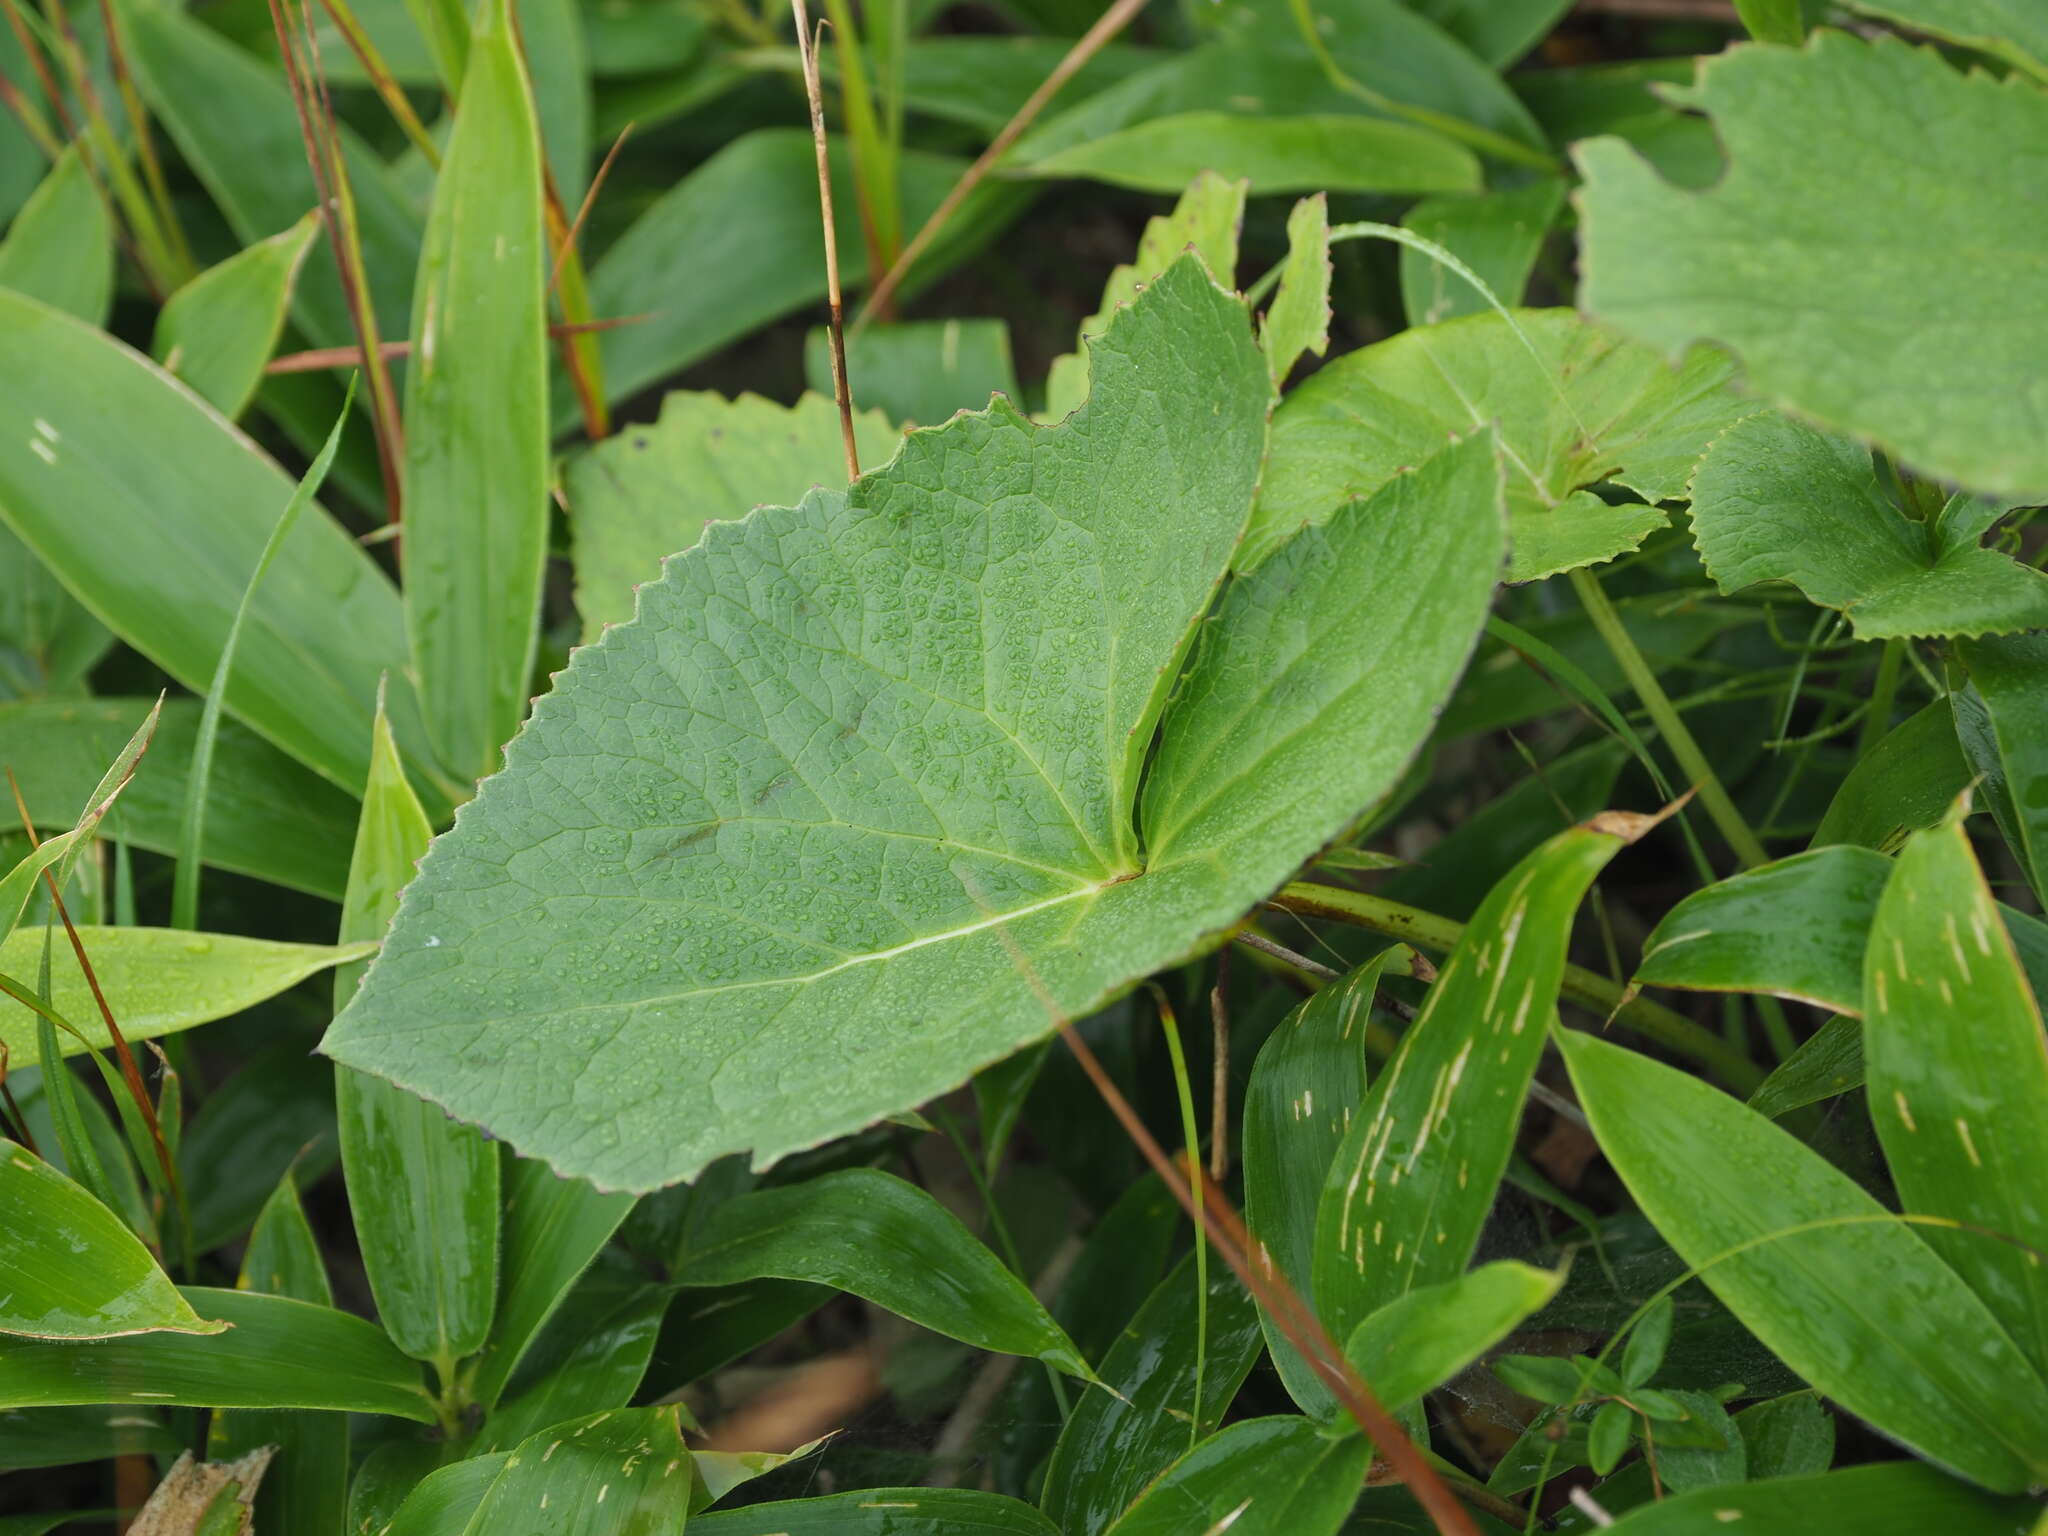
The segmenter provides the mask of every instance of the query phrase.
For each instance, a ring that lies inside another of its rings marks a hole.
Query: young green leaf
[[[1595,1414],[1588,1433],[1588,1450],[1591,1466],[1595,1473],[1604,1477],[1613,1471],[1627,1451],[1636,1425],[1636,1414],[1626,1404],[1618,1400],[1610,1400],[1602,1405]]]
[[[1693,534],[1704,566],[1725,594],[1762,582],[1789,582],[1813,603],[1845,613],[1858,639],[1995,634],[2048,626],[2048,577],[1980,543],[1998,508],[1958,497],[1931,522],[1910,521],[1882,489],[1869,449],[1767,410],[1734,425],[1710,446],[1691,479]]]
[[[0,1338],[0,1409],[78,1404],[182,1405],[229,1408],[290,1408],[385,1414],[432,1423],[436,1415],[415,1366],[375,1326],[350,1314],[305,1302],[244,1291],[186,1287],[180,1292],[202,1318],[226,1324],[226,1331],[210,1336],[155,1332],[80,1344]]]
[[[866,409],[857,421],[857,431],[873,412],[910,427],[940,424],[961,409],[982,409],[994,393],[1021,400],[1007,323],[1000,318],[950,319],[871,325],[845,338],[849,393],[856,404]],[[810,390],[829,401],[832,397],[829,329],[815,326],[805,336],[805,375]],[[862,448],[862,467],[876,468],[894,451],[895,435],[891,433],[878,449]],[[786,488],[771,494],[787,497]]]
[[[1205,170],[1187,184],[1171,212],[1150,218],[1142,231],[1133,262],[1114,267],[1104,289],[1100,306],[1078,329],[1083,342],[1105,333],[1119,308],[1135,299],[1145,284],[1155,279],[1190,249],[1198,255],[1208,271],[1228,286],[1234,281],[1248,186],[1243,181],[1230,181]],[[1054,359],[1047,374],[1042,421],[1061,421],[1084,403],[1090,392],[1089,351],[1084,347]]]
[[[1521,1107],[1548,1035],[1577,908],[1589,885],[1627,839],[1595,823],[1553,836],[1501,880],[1461,935],[1396,1054],[1354,1120],[1324,1178],[1316,1229],[1313,1281],[1317,1310],[1337,1338],[1346,1339],[1374,1313],[1411,1291],[1463,1275],[1513,1148]]]
[[[214,756],[202,853],[209,864],[337,901],[344,890],[357,807],[354,799],[233,720],[222,720]],[[0,759],[11,768],[37,828],[67,829],[101,773],[155,701],[141,698],[98,697],[0,703]],[[187,779],[201,708],[195,699],[166,699],[147,767],[123,793],[117,824],[121,837],[133,847],[174,854],[178,847]]]
[[[193,933],[170,929],[82,926],[77,930],[124,1037],[132,1043],[172,1034],[243,1011],[333,967],[362,960],[375,951],[372,944],[325,945],[285,943],[218,933]],[[111,1045],[88,982],[62,940],[52,973],[52,1007],[81,1032],[58,1031],[62,1050],[66,1056]],[[14,977],[34,974],[44,939],[40,928],[12,933],[0,948],[0,972]],[[35,1017],[11,1007],[0,1015],[0,1043],[24,1060],[35,1051]]]
[[[1443,195],[1422,199],[1402,218],[1403,227],[1457,255],[1505,305],[1520,305],[1545,239],[1564,205],[1566,183],[1547,176],[1520,187],[1494,189],[1475,195]],[[1487,298],[1461,276],[1425,252],[1405,245],[1399,255],[1403,305],[1410,325],[1428,325],[1491,310]]]
[[[650,1283],[635,1266],[603,1255],[573,1286],[536,1337],[490,1413],[478,1445],[505,1451],[548,1425],[627,1405],[642,1383],[674,1294],[667,1286]],[[678,1308],[687,1306],[691,1297],[677,1301]]]
[[[711,1511],[689,1520],[691,1536],[1058,1536],[1056,1527],[1031,1506],[999,1495],[962,1489],[878,1488],[805,1499],[766,1503],[730,1511]]]
[[[1671,1337],[1675,1308],[1667,1294],[1655,1300],[1629,1333],[1620,1368],[1623,1379],[1631,1388],[1647,1386],[1661,1368]]]
[[[1282,385],[1305,352],[1323,356],[1328,348],[1331,313],[1329,298],[1331,274],[1327,196],[1320,192],[1297,203],[1288,220],[1288,253],[1282,266],[1274,299],[1261,327],[1261,344],[1267,355],[1276,389]]]
[[[1853,844],[1888,852],[1896,848],[1908,833],[1939,824],[1956,798],[1968,788],[1973,775],[1960,746],[1949,700],[1937,698],[1886,734],[1875,748],[1860,758],[1831,801],[1811,844],[1815,849],[1832,844]]]
[[[0,1140],[0,1206],[9,1216],[0,1233],[0,1334],[47,1340],[93,1340],[168,1330],[188,1334],[218,1334],[225,1325],[201,1319],[124,1222],[79,1185],[12,1141]]]
[[[1952,1218],[1961,1229],[1931,1228],[1924,1237],[1969,1284],[2041,1370],[2048,1371],[2048,1272],[2040,1253],[2048,1247],[2048,1195],[2042,1191],[2042,1169],[2048,1166],[2048,1057],[2040,1011],[1957,815],[1947,825],[1917,834],[1904,847],[1878,906],[1865,961],[1865,1044],[1870,1110],[1905,1210]]]
[[[1646,1215],[1737,1317],[1790,1367],[1849,1410],[1928,1457],[1993,1490],[2017,1490],[2040,1480],[2048,1463],[2048,1389],[1987,1308],[1912,1228],[1895,1222],[1862,1188],[1776,1126],[1702,1081],[1584,1034],[1563,1030],[1556,1036],[1595,1136]]]
[[[1334,1536],[1350,1514],[1372,1455],[1371,1443],[1356,1435],[1332,1438],[1321,1424],[1302,1417],[1271,1417],[1240,1421],[1203,1441],[1157,1478],[1108,1529],[1107,1536],[1184,1536],[1188,1532],[1228,1529],[1235,1536]]]
[[[768,1278],[812,1281],[860,1295],[919,1324],[982,1349],[1039,1358],[1071,1375],[1093,1378],[1086,1361],[1026,1287],[947,1210],[918,1187],[874,1169],[851,1169],[738,1197],[716,1210],[701,1229],[675,1279],[684,1286],[721,1286]]]
[[[1958,71],[1933,50],[1821,28],[1803,49],[1740,47],[1706,63],[1685,103],[1710,114],[1731,164],[1709,191],[1672,187],[1619,142],[1582,143],[1585,309],[1676,358],[1701,339],[1733,349],[1753,390],[1825,426],[1874,442],[1921,471],[1984,493],[2029,496],[2048,490],[2048,439],[2040,432],[2028,385],[2047,340],[2040,327],[2048,281],[2032,258],[2048,237],[2048,212],[2032,194],[2027,169],[2007,148],[2048,136],[2048,94],[2025,80]],[[1891,186],[1886,237],[1864,260],[1842,260],[1840,229],[1859,215],[1861,188]],[[1954,282],[1955,234],[1968,229],[1974,258],[2005,277],[1992,285]],[[1966,360],[1951,345],[1958,335],[1974,338]],[[1918,124],[1944,125],[1932,144]]]
[[[167,299],[157,319],[150,352],[167,373],[181,380],[231,420],[240,416],[262,380],[264,368],[275,352],[299,270],[320,231],[318,213],[309,213],[287,228],[251,245],[197,276]]]
[[[1448,435],[1493,423],[1503,445],[1511,526],[1509,580],[1524,581],[1602,561],[1635,547],[1667,520],[1653,503],[1681,495],[1698,456],[1722,429],[1757,407],[1726,389],[1734,369],[1724,360],[1702,354],[1673,371],[1648,348],[1616,340],[1565,310],[1522,310],[1508,319],[1491,312],[1414,330],[1338,359],[1290,394],[1275,415],[1270,463],[1238,565],[1253,567],[1303,526],[1321,523],[1338,507],[1436,452]],[[1637,492],[1647,504],[1609,505],[1588,488],[1607,481]]]
[[[1162,1279],[1101,1364],[1101,1378],[1108,1390],[1091,1390],[1077,1400],[1046,1465],[1040,1507],[1062,1532],[1102,1532],[1156,1478],[1217,1426],[1260,1353],[1262,1341],[1254,1302],[1223,1265],[1211,1264],[1208,1278],[1206,1336],[1201,1333],[1194,1258],[1189,1254]]]
[[[696,543],[706,523],[742,517],[758,505],[794,503],[813,485],[838,489],[845,484],[844,453],[836,410],[829,395],[805,395],[791,408],[748,394],[729,401],[715,394],[678,391],[665,396],[658,422],[633,426],[569,458],[563,476],[575,551],[576,599],[586,643],[599,637],[605,626],[633,618],[637,586],[659,579],[663,559]],[[862,465],[877,468],[892,456],[899,436],[879,412],[863,410],[854,417]]]
[[[0,242],[0,286],[35,298],[95,326],[105,324],[113,294],[114,268],[113,230],[106,203],[78,145],[66,149],[15,217]]]
[[[1244,1094],[1241,1135],[1245,1220],[1262,1264],[1283,1276],[1306,1301],[1313,1301],[1311,1274],[1317,1204],[1325,1174],[1346,1130],[1365,1100],[1368,1078],[1364,1032],[1382,972],[1397,951],[1387,950],[1310,997],[1287,1017],[1262,1046]],[[1325,1420],[1335,1414],[1337,1402],[1262,1307],[1261,1323],[1274,1364],[1295,1401],[1311,1416]]]
[[[239,594],[295,483],[211,408],[111,337],[27,299],[0,289],[0,508],[25,543],[119,635],[189,688],[205,690],[220,651]],[[247,651],[228,686],[227,709],[278,746],[347,790],[360,790],[379,677],[393,673],[392,707],[402,740],[424,742],[410,690],[400,685],[406,662],[398,594],[372,559],[335,519],[321,513],[300,518],[250,607]],[[89,521],[75,516],[79,505],[96,509]]]
[[[255,1528],[304,1533],[308,1536],[341,1536],[349,1469],[349,1422],[346,1415],[249,1410],[213,1413],[206,1443],[210,1459],[222,1462],[267,1445],[278,1451],[257,1493]],[[237,1287],[331,1306],[331,1289],[316,1237],[307,1222],[290,1172],[266,1204],[251,1230]]]
[[[1430,129],[1357,115],[1248,116],[1228,111],[1199,111],[1157,117],[1028,162],[1024,168],[1033,177],[1089,179],[1148,192],[1171,193],[1205,171],[1248,183],[1260,195],[1325,189],[1338,192],[1393,194],[1477,190],[1483,182],[1478,159],[1469,149]]]
[[[1650,1426],[1657,1439],[1658,1472],[1665,1486],[1675,1493],[1742,1483],[1747,1477],[1747,1445],[1722,1404],[1703,1392],[1676,1389],[1668,1394],[1673,1406],[1683,1411],[1682,1428],[1659,1417]],[[1640,1389],[1631,1396],[1639,1401],[1651,1394]]]
[[[1986,776],[1985,798],[2037,895],[2048,886],[2048,637],[2029,635],[1961,642],[1958,649],[1972,687],[1952,697],[1959,738],[1975,773]]]
[[[1738,1486],[1707,1487],[1639,1507],[1612,1525],[1619,1536],[1724,1536],[1731,1528],[1764,1536],[1789,1536],[1821,1530],[1853,1530],[1861,1536],[1921,1536],[1936,1529],[1948,1536],[2008,1536],[2025,1529],[2038,1512],[2026,1499],[1986,1495],[1921,1464],[1903,1461],[1862,1466],[1820,1476],[1779,1479]]]
[[[496,1403],[520,1360],[634,1204],[633,1196],[601,1193],[582,1181],[559,1178],[545,1164],[507,1154],[509,1165],[500,1178],[505,1192],[501,1256],[502,1290],[488,1342],[472,1377],[471,1396],[487,1409]]]
[[[1563,1283],[1563,1274],[1503,1260],[1480,1267],[1454,1279],[1409,1290],[1371,1313],[1352,1331],[1345,1346],[1347,1358],[1391,1410],[1405,1407],[1458,1374],[1552,1299]]]
[[[541,159],[531,93],[508,0],[486,0],[479,10],[456,116],[422,247],[411,331],[417,347],[408,371],[404,416],[405,619],[425,713],[442,762],[462,778],[487,776],[500,766],[499,750],[517,727],[531,686],[547,528],[548,379]]]
[[[1455,447],[1293,549],[1273,573],[1232,586],[1213,622],[1198,626],[1243,524],[1260,460],[1270,383],[1242,306],[1186,260],[1152,283],[1096,346],[1091,404],[1062,426],[1036,430],[1005,404],[911,436],[893,462],[848,490],[719,525],[641,595],[640,618],[580,652],[456,833],[435,845],[363,990],[328,1035],[329,1054],[420,1090],[566,1172],[637,1189],[688,1177],[717,1155],[750,1148],[758,1165],[932,1097],[1218,934],[1393,784],[1427,731],[1482,621],[1501,553],[1497,468],[1485,436]],[[1203,638],[1136,805],[1153,729],[1199,627]],[[781,592],[792,606],[780,619],[743,605],[752,590]],[[555,1090],[567,1060],[580,1064],[574,1105]],[[912,609],[931,620],[881,626],[870,615]],[[649,1053],[668,1064],[650,1094]]]
[[[1745,1442],[1749,1477],[1753,1480],[1813,1476],[1826,1472],[1832,1462],[1836,1438],[1834,1418],[1813,1392],[1794,1393],[1754,1404],[1735,1415],[1735,1423]]]
[[[498,1285],[500,1164],[498,1149],[471,1127],[452,1122],[441,1110],[381,1079],[342,1068],[334,1078],[340,1147],[350,1203],[365,1269],[385,1330],[413,1358],[435,1362],[447,1384],[456,1361],[481,1349],[490,1336]],[[374,721],[370,768],[340,927],[342,936],[371,938],[384,932],[432,833],[409,783],[381,707]],[[336,977],[337,1008],[354,994],[361,972],[351,970]]]

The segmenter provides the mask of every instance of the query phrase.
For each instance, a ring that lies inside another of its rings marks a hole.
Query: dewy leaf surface
[[[1185,261],[1151,284],[1094,348],[1095,398],[1060,427],[1035,429],[1005,403],[910,437],[892,464],[841,492],[717,525],[641,594],[640,617],[582,652],[408,892],[382,958],[326,1043],[337,1060],[388,1076],[573,1175],[639,1189],[688,1177],[717,1155],[749,1148],[760,1165],[931,1097],[1195,948],[1261,898],[1393,783],[1428,729],[1477,633],[1501,556],[1498,484],[1486,441],[1457,448],[1228,595],[1171,719],[1146,793],[1144,853],[1133,821],[1139,771],[1168,690],[1240,533],[1258,473],[1270,384],[1243,307]]]
[[[1321,523],[1343,502],[1372,492],[1401,470],[1419,464],[1454,436],[1491,423],[1500,434],[1511,520],[1509,580],[1525,581],[1607,559],[1637,546],[1666,519],[1654,505],[1609,505],[1584,488],[1612,479],[1652,503],[1682,495],[1693,466],[1714,436],[1755,407],[1724,388],[1733,371],[1725,360],[1702,354],[1674,371],[1648,349],[1610,337],[1566,310],[1513,311],[1520,335],[1496,312],[1411,330],[1337,360],[1290,393],[1275,415],[1270,465],[1238,565],[1253,567],[1303,526]]]
[[[1724,432],[1702,459],[1690,485],[1694,534],[1702,561],[1725,594],[1768,581],[1790,582],[1815,604],[1843,611],[1859,639],[1996,634],[2048,626],[2048,578],[1980,542],[1993,509],[1962,499],[1925,523],[1906,518],[1882,488],[1869,450],[1775,413],[1761,411]]]
[[[1804,49],[1741,46],[1706,64],[1686,102],[1710,113],[1731,163],[1719,185],[1699,194],[1669,185],[1618,140],[1581,144],[1584,308],[1675,357],[1702,340],[1733,349],[1752,389],[1829,427],[1871,440],[1920,470],[1982,492],[2028,497],[2048,491],[2048,409],[2039,386],[2039,360],[2048,350],[2048,204],[2040,198],[2040,145],[2048,141],[2048,94],[2024,78],[1959,73],[1934,52],[1889,39],[1869,44],[1823,28]],[[1871,188],[1884,188],[1884,239],[1867,239]]]

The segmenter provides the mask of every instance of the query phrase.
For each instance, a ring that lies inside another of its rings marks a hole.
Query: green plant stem
[[[1864,715],[1857,745],[1858,760],[1869,754],[1890,728],[1890,718],[1897,693],[1907,642],[1899,636],[1884,641],[1871,691],[1868,712]]]
[[[1692,1060],[1714,1073],[1725,1085],[1745,1097],[1761,1083],[1765,1074],[1757,1065],[1699,1024],[1578,965],[1566,964],[1561,989],[1563,996]],[[1272,900],[1273,906],[1297,914],[1346,922],[1439,954],[1450,952],[1463,934],[1464,925],[1451,919],[1370,894],[1320,884],[1296,883],[1284,887]]]
[[[1193,1172],[1200,1167],[1199,1133],[1188,1070],[1174,1012],[1163,990],[1155,984],[1153,988],[1171,1061],[1182,1125],[1196,1233],[1195,1257],[1196,1305],[1196,1346],[1193,1400],[1189,1417],[1190,1451],[1199,1441],[1203,1433],[1202,1412],[1208,1321],[1207,1243],[1201,1218],[1205,1185]]]
[[[1570,572],[1570,581],[1592,623],[1634,689],[1717,829],[1746,868],[1769,862],[1767,853],[1732,801],[1590,568],[1582,567]]]

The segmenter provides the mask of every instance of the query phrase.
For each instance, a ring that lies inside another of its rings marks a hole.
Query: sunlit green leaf
[[[1345,1345],[1346,1357],[1390,1411],[1403,1408],[1464,1370],[1555,1296],[1565,1275],[1503,1260],[1482,1266],[1454,1279],[1411,1289],[1371,1313],[1352,1331]]]
[[[76,1183],[12,1141],[0,1140],[0,1206],[9,1217],[0,1231],[0,1334],[55,1340],[90,1340],[167,1330],[191,1334],[218,1334],[223,1324],[202,1320],[123,1221]]]
[[[253,244],[192,279],[167,299],[158,317],[151,350],[157,361],[228,417],[237,418],[256,391],[266,365],[276,349],[299,270],[319,232],[318,214],[309,213],[286,229]]]
[[[114,265],[113,231],[104,196],[96,187],[83,152],[77,145],[66,149],[9,225],[4,239],[0,239],[0,286],[31,296],[94,325],[104,324],[113,295]]]
[[[1674,357],[1702,339],[1733,349],[1750,389],[1828,427],[1873,441],[1917,469],[1980,492],[2024,497],[2048,492],[2048,438],[2041,433],[2030,385],[2047,342],[2048,287],[2035,257],[2048,230],[2026,163],[2009,148],[2048,137],[2048,95],[2026,80],[1960,72],[1933,50],[1820,29],[1805,48],[1741,47],[1707,62],[1685,103],[1708,112],[1731,163],[1725,178],[1699,194],[1668,185],[1622,144],[1602,139],[1580,145],[1586,309]],[[1884,237],[1847,259],[1840,238],[1845,225],[1863,217],[1863,188],[1888,187]],[[1956,239],[1961,231],[1992,282],[1956,281]],[[1919,125],[1936,122],[1943,131],[1932,140]]]
[[[1694,464],[1714,436],[1753,407],[1725,388],[1733,370],[1725,361],[1703,355],[1672,371],[1648,348],[1616,340],[1564,310],[1522,310],[1509,321],[1492,312],[1409,331],[1336,360],[1291,393],[1275,416],[1270,463],[1239,565],[1253,566],[1305,525],[1320,524],[1348,500],[1369,494],[1404,468],[1423,461],[1451,435],[1492,423],[1503,443],[1511,526],[1509,580],[1524,581],[1603,560],[1635,547],[1667,520],[1653,503],[1682,495]],[[1587,488],[1609,482],[1637,493],[1649,504],[1608,504]]]
[[[1843,611],[1858,638],[1996,634],[2048,625],[2048,577],[1981,543],[1995,509],[1960,497],[1927,523],[1908,520],[1881,488],[1869,450],[1772,412],[1761,412],[1729,429],[1711,445],[1691,481],[1693,531],[1703,563],[1725,594],[1762,582],[1789,582],[1817,605]]]
[[[1959,818],[1910,838],[1878,904],[1864,967],[1864,1036],[1870,1107],[1904,1210],[1953,1218],[1963,1230],[1929,1229],[1924,1237],[1974,1289],[2041,1370],[2048,1365],[2048,1209],[2048,1056],[2040,1012]]]
[[[1561,1030],[1556,1037],[1600,1146],[1656,1228],[1757,1337],[1819,1390],[1918,1452],[1994,1490],[2014,1491],[2040,1481],[2048,1462],[2048,1389],[1990,1312],[1913,1228],[1895,1222],[1860,1186],[1770,1122],[1704,1082],[1583,1033]]]
[[[524,1536],[637,1536],[643,1532],[681,1529],[687,1516],[693,1480],[689,1453],[683,1442],[679,1407],[660,1406],[614,1411],[542,1430],[509,1453],[463,1530],[470,1536],[490,1536],[517,1528]]]

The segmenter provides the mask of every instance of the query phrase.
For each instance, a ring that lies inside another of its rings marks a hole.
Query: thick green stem
[[[1628,991],[1614,982],[1578,965],[1566,964],[1561,987],[1562,996],[1702,1065],[1738,1094],[1746,1096],[1762,1082],[1765,1074],[1757,1065],[1712,1032],[1672,1010]],[[1286,886],[1273,899],[1273,905],[1287,911],[1349,923],[1439,954],[1452,950],[1464,932],[1463,923],[1370,894],[1319,884],[1297,883]]]
[[[1696,788],[1703,806],[1731,849],[1747,868],[1768,862],[1767,853],[1732,801],[1591,570],[1583,567],[1570,572],[1570,579],[1588,615],[1678,763],[1687,781]]]

